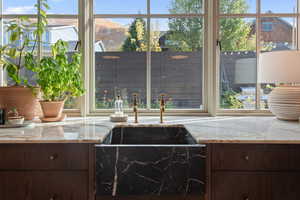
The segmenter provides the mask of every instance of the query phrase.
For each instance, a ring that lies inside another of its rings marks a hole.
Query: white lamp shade
[[[258,82],[263,83],[300,83],[300,51],[277,51],[275,52],[270,52],[262,53],[259,59],[258,76]]]
[[[240,84],[255,84],[257,79],[257,67],[256,69],[257,62],[256,58],[242,58],[244,59],[239,59],[236,61],[235,68],[235,83]]]

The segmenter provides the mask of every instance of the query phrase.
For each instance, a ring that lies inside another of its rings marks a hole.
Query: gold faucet
[[[163,123],[163,114],[165,111],[165,98],[164,100],[165,95],[161,95],[160,98],[160,123]]]
[[[138,111],[137,98],[137,94],[134,94],[133,97],[133,110],[135,117],[134,123],[138,123]]]

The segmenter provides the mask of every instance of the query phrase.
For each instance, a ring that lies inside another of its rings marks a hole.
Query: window
[[[145,109],[158,109],[160,95],[166,95],[168,109],[192,109],[203,110],[202,90],[203,86],[203,68],[204,26],[204,8],[202,0],[190,1],[191,0],[177,1],[170,0],[166,1],[149,0],[147,1],[134,0],[128,1],[128,5],[120,4],[119,1],[114,0],[110,3],[106,2],[104,6],[100,6],[102,1],[100,0],[95,0],[94,31],[94,79],[95,79],[93,87],[94,93],[94,107],[97,109],[113,109],[116,96],[121,96],[125,103],[125,108],[130,108],[132,104],[132,96],[137,93],[139,100],[139,107]]]
[[[76,51],[77,49],[79,39],[78,38],[79,33],[78,26],[78,0],[68,0],[68,4],[63,4],[59,1],[55,0],[47,0],[50,7],[48,11],[48,24],[46,28],[45,32],[43,36],[43,43],[37,45],[32,40],[30,49],[24,49],[27,51],[34,51],[37,59],[41,56],[48,56],[51,52],[51,47],[54,43],[60,39],[68,42],[69,46],[69,53],[70,55]],[[3,0],[3,9],[2,11],[4,15],[3,19],[1,21],[3,29],[2,44],[8,44],[9,37],[11,33],[6,29],[12,21],[17,21],[18,24],[22,22],[15,16],[17,15],[30,17],[28,23],[35,22],[37,21],[37,10],[35,5],[39,1],[35,0]],[[65,109],[79,109],[79,102],[75,99],[69,99],[65,104]],[[24,69],[20,72],[25,75],[30,83],[35,84],[35,77],[33,73]],[[30,28],[27,34],[28,34],[31,39],[34,40],[34,29]],[[4,78],[2,82],[3,82],[9,85],[12,83],[8,78]],[[20,45],[22,41],[22,37],[21,39],[14,45]],[[67,14],[69,16],[61,16]],[[42,49],[39,53],[38,49]]]
[[[36,14],[37,12],[36,8],[34,6],[37,2],[37,0],[2,0],[3,2],[3,8],[2,13],[4,14],[11,15],[22,14],[20,15],[32,14]]]
[[[273,30],[273,22],[262,22],[262,31],[265,32],[272,32]]]
[[[220,75],[220,86],[219,84],[220,98],[219,104],[220,109],[227,109],[261,110],[268,109],[267,101],[268,95],[274,86],[271,84],[262,84],[257,83],[257,59],[262,52],[271,51],[296,49],[297,40],[297,20],[295,13],[297,5],[295,0],[281,1],[262,0],[256,1],[251,1],[237,0],[233,1],[219,0],[220,13],[219,14],[219,38],[221,42],[220,63],[219,73]],[[285,13],[283,17],[280,13]],[[260,5],[256,5],[257,1]],[[257,10],[260,6],[261,10]]]
[[[124,101],[127,111],[132,111],[132,101],[134,93],[138,95],[140,112],[158,112],[160,95],[165,94],[167,102],[167,111],[178,113],[210,112],[214,109],[221,113],[240,112],[268,112],[268,95],[272,90],[274,84],[260,84],[257,80],[257,68],[260,55],[265,52],[272,51],[299,49],[299,36],[298,26],[300,17],[298,0],[264,0],[216,0],[210,1],[198,0],[89,0],[84,2],[77,0],[48,0],[49,5],[48,18],[49,23],[43,38],[44,43],[36,47],[33,43],[26,51],[34,50],[37,59],[42,56],[49,55],[51,46],[59,39],[67,41],[69,45],[68,55],[73,55],[81,46],[84,51],[84,62],[83,67],[87,92],[84,101],[84,105],[77,99],[70,99],[66,104],[66,109],[84,109],[88,114],[113,112],[114,102],[117,96],[121,96]],[[37,10],[33,5],[39,0],[0,0],[3,5],[0,17],[0,44],[8,44],[9,33],[7,26],[11,20],[16,20],[18,16],[27,16],[32,21],[37,21]],[[1,83],[10,83],[9,79],[5,78],[4,70],[0,70],[0,77]],[[30,81],[35,82],[33,73],[22,71],[28,76]],[[33,38],[32,30],[26,33]],[[217,40],[218,48],[214,48]]]

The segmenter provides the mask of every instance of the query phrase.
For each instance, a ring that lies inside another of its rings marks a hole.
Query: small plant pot
[[[44,118],[60,118],[62,115],[63,110],[65,101],[40,101],[41,107],[43,112]]]
[[[22,125],[24,122],[24,117],[20,116],[18,117],[8,117],[8,124],[11,125]]]
[[[25,120],[31,120],[38,116],[40,116],[41,112],[40,106],[38,102],[39,94],[39,88],[37,88],[31,89],[26,87],[20,86],[11,86],[9,87],[0,87],[0,108],[4,109],[7,111],[13,109],[11,108],[16,108],[21,116],[24,116]]]

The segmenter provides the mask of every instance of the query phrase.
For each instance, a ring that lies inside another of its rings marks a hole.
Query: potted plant
[[[35,48],[40,41],[47,25],[46,11],[48,7],[46,0],[39,0],[39,2],[36,6],[39,12],[37,22],[32,22],[26,17],[20,17],[15,20],[11,20],[5,28],[9,36],[7,45],[0,46],[0,64],[6,71],[9,78],[10,86],[0,87],[0,107],[7,111],[16,108],[20,115],[24,116],[26,120],[32,120],[36,115],[39,106],[37,98],[39,90],[34,84],[31,84],[29,78],[21,74],[25,70],[34,72],[34,69],[37,58]]]
[[[51,119],[51,121],[60,121],[62,118],[62,113],[65,101],[70,97],[77,97],[83,95],[84,93],[83,83],[80,71],[81,61],[81,53],[73,53],[72,55],[68,55],[68,44],[62,40],[58,40],[51,48],[52,54],[51,56],[43,57],[40,62],[37,68],[37,82],[40,87],[42,94],[42,101],[40,101],[42,109],[44,115],[44,119]]]

